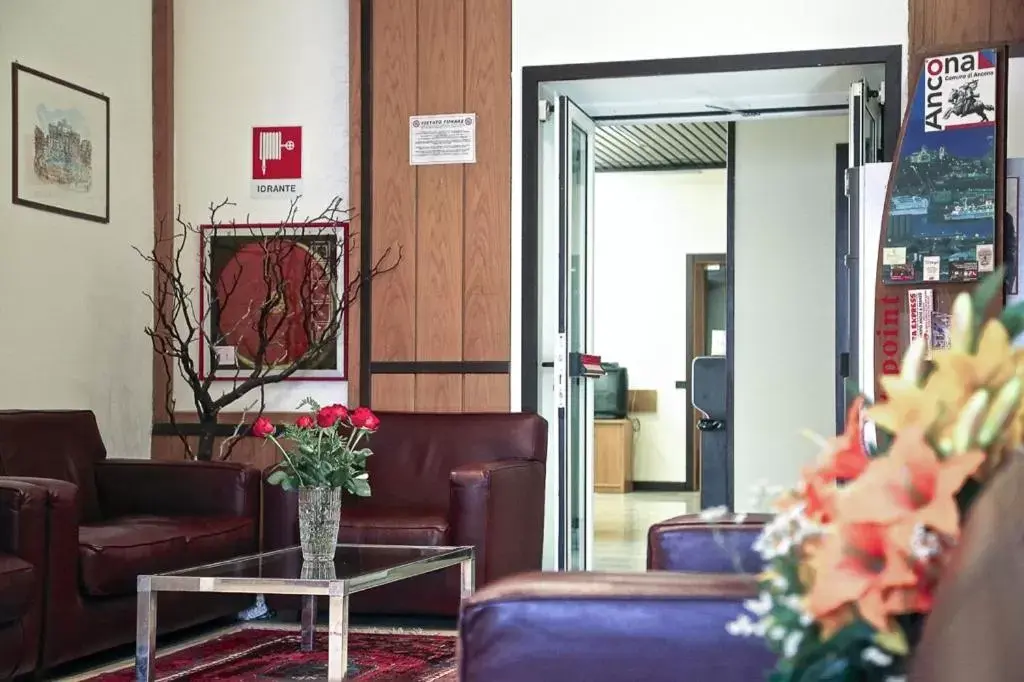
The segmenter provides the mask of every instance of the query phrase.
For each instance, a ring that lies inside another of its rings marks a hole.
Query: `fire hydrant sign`
[[[409,152],[411,165],[432,165],[476,163],[476,115],[471,113],[456,113],[452,114],[411,116],[409,126]]]
[[[279,126],[275,127],[252,127],[252,169],[251,194],[253,199],[293,199],[302,193],[302,126]]]

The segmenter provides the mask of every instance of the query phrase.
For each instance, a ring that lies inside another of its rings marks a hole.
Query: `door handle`
[[[839,376],[843,378],[848,378],[850,374],[850,352],[842,352],[839,356]]]

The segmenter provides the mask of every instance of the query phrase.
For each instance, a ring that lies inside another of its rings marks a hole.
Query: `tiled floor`
[[[646,567],[646,538],[649,527],[655,523],[682,514],[696,512],[699,508],[699,493],[632,492],[624,494],[604,493],[595,494],[594,511],[594,569],[601,571],[643,571]]]

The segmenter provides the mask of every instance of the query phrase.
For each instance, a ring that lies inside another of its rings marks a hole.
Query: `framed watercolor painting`
[[[109,97],[17,63],[12,63],[12,200],[15,204],[101,223],[109,223],[110,215],[109,187],[110,175],[109,153],[110,137]]]

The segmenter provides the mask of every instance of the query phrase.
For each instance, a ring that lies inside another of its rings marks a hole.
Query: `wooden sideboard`
[[[594,488],[595,492],[612,493],[624,493],[632,491],[633,483],[633,441],[634,431],[633,422],[628,419],[599,419],[594,421],[595,427],[595,451]]]

